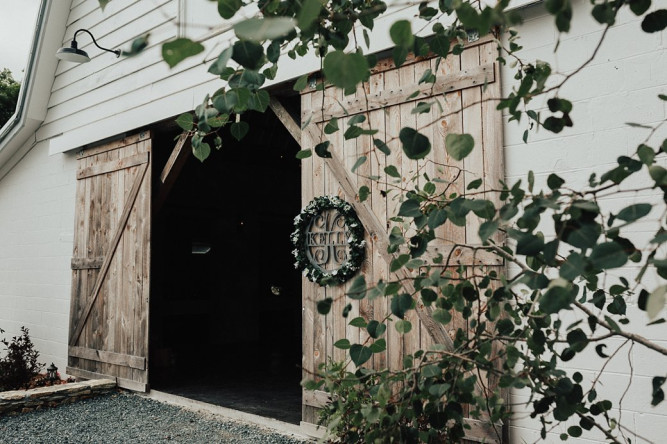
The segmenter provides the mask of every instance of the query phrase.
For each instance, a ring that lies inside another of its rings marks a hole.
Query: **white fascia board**
[[[44,119],[57,65],[57,60],[54,55],[62,41],[70,8],[71,1],[42,0],[36,25],[36,31],[33,37],[26,73],[21,89],[19,104],[16,113],[0,131],[0,179],[29,151],[32,145],[27,143]]]

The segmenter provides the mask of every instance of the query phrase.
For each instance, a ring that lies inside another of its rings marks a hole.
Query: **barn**
[[[462,53],[437,66],[431,59],[412,59],[397,69],[386,55],[392,44],[387,31],[392,19],[414,16],[414,8],[395,7],[374,31],[370,50],[380,56],[366,89],[347,96],[332,88],[321,91],[311,85],[299,94],[291,88],[297,77],[319,71],[319,60],[307,57],[281,65],[276,78],[266,83],[273,112],[248,114],[252,131],[240,142],[228,135],[205,163],[198,162],[174,118],[199,106],[203,97],[220,87],[220,80],[206,69],[231,35],[217,15],[215,2],[164,0],[113,0],[102,10],[96,0],[43,0],[16,115],[0,131],[0,326],[11,335],[27,325],[43,358],[73,376],[88,379],[111,377],[126,389],[172,393],[307,427],[317,422],[317,411],[326,399],[326,393],[303,391],[299,384],[303,374],[329,359],[343,358],[343,351],[333,346],[334,338],[359,339],[359,331],[331,317],[318,316],[313,302],[328,296],[341,305],[348,285],[319,287],[294,270],[289,235],[300,209],[319,196],[338,196],[353,205],[365,230],[366,256],[361,271],[376,280],[389,275],[385,236],[399,203],[377,192],[367,203],[355,200],[356,190],[383,167],[370,163],[349,172],[370,139],[336,140],[346,154],[342,157],[295,159],[296,151],[317,144],[312,129],[335,118],[343,123],[365,109],[358,106],[363,96],[373,103],[370,119],[386,138],[407,122],[416,125],[434,116],[410,113],[415,98],[404,92],[419,88],[419,73],[428,68],[436,69],[443,80],[420,97],[444,94],[453,111],[431,130],[433,160],[447,165],[443,136],[463,129],[475,137],[478,149],[466,162],[455,184],[462,189],[477,178],[517,180],[533,169],[539,182],[554,172],[576,183],[586,183],[591,172],[633,152],[643,133],[625,123],[655,124],[666,119],[667,106],[654,98],[667,92],[667,58],[664,33],[642,34],[635,16],[620,16],[595,58],[562,93],[574,98],[576,121],[584,122],[557,135],[540,132],[529,146],[521,141],[524,129],[492,106],[478,101],[512,89],[513,72],[497,62],[491,37],[470,38]],[[591,19],[574,22],[570,33],[559,36],[540,1],[518,0],[514,5],[525,21],[519,28],[527,56],[548,61],[563,72],[570,72],[591,54],[603,29]],[[603,379],[608,390],[623,390],[632,372],[632,392],[648,394],[627,400],[622,414],[627,430],[658,443],[667,410],[646,403],[655,371],[648,354],[638,348],[614,361]],[[403,355],[449,336],[417,311],[414,334],[403,338],[388,332],[386,354],[375,355],[373,365],[399,369]],[[539,439],[540,423],[520,411],[528,397],[519,390],[508,394],[518,413],[500,437],[480,421],[469,419],[476,441],[522,443]],[[150,34],[148,48],[138,56],[118,58],[99,49],[82,33],[77,38],[91,62],[79,64],[55,59],[56,50],[69,44],[79,29],[89,30],[104,48],[126,48],[139,36]],[[162,60],[160,44],[177,36],[200,40],[207,50],[171,69]],[[460,264],[503,268],[498,257],[455,251]],[[462,243],[478,243],[476,227],[445,227],[443,237]],[[354,307],[355,315],[373,317],[389,312],[387,302],[381,298]],[[420,164],[391,151],[403,177],[414,173]],[[568,370],[591,374],[598,370],[593,353],[590,360],[576,359]],[[644,331],[649,340],[667,341],[663,327]],[[569,58],[555,60],[552,49],[559,39]],[[611,203],[620,209],[633,199],[628,196]],[[452,242],[437,246],[443,255],[452,252]],[[586,1],[574,1],[573,8],[586,10]],[[558,429],[547,438],[558,441]]]

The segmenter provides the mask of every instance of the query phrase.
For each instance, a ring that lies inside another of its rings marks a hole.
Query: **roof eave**
[[[56,6],[54,0],[42,0],[40,7],[28,61],[16,111],[12,117],[0,130],[0,179],[6,174],[25,153],[18,153],[35,132],[46,116],[47,108],[58,60],[54,56],[62,41],[65,32],[71,1],[65,3],[60,1]],[[28,152],[29,147],[23,150]]]

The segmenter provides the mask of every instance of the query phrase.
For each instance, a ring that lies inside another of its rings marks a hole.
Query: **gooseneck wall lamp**
[[[78,29],[74,35],[70,47],[62,47],[56,52],[56,56],[58,59],[77,63],[85,63],[90,61],[90,58],[86,52],[78,48],[78,45],[76,39],[78,33],[83,32],[87,33],[91,38],[96,47],[102,50],[113,53],[119,58],[121,54],[121,50],[113,50],[101,47],[96,41],[93,35],[87,29]]]

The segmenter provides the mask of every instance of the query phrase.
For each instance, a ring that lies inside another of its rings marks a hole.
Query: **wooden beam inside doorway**
[[[293,118],[279,100],[272,96],[270,99],[269,106],[276,116],[278,118],[298,144],[301,145],[301,129],[297,122]]]
[[[190,146],[190,138],[188,133],[183,133],[179,138],[166,163],[160,175],[160,185],[155,202],[155,213],[159,212],[171,191],[175,182],[188,159],[191,151]]]

